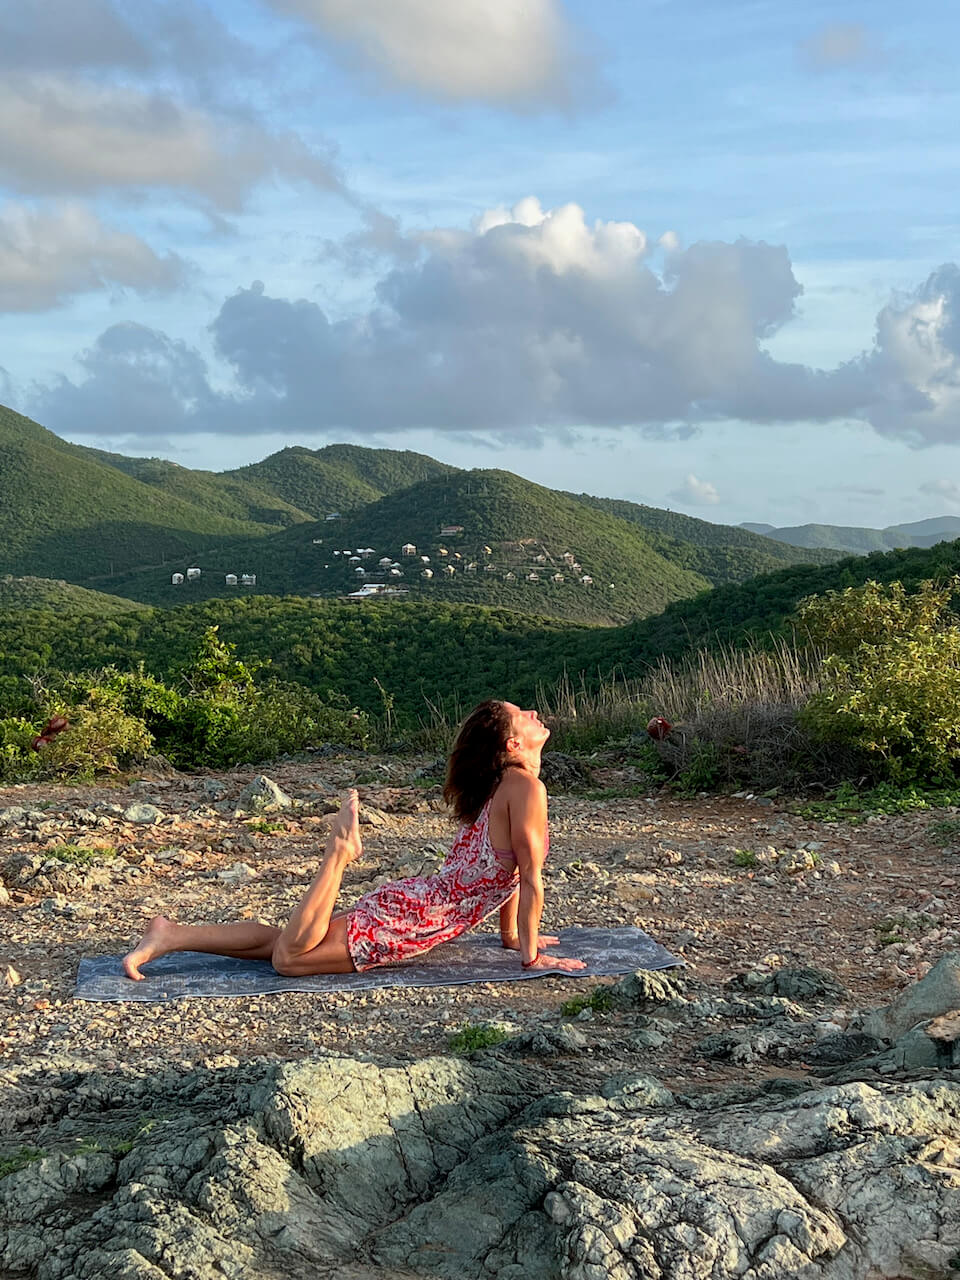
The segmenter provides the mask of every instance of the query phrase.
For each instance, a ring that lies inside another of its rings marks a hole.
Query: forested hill
[[[661,655],[675,659],[699,647],[726,644],[766,643],[771,635],[788,634],[787,620],[800,600],[811,595],[858,586],[872,579],[884,583],[900,581],[910,590],[925,580],[945,581],[960,572],[960,540],[923,548],[851,557],[827,566],[798,566],[756,578],[742,584],[731,584],[690,599],[673,603],[658,616],[642,619],[609,633],[597,632],[587,637],[581,656],[588,668],[620,666],[626,674],[639,674]]]
[[[293,528],[270,538],[229,543],[204,555],[202,581],[173,589],[167,574],[127,574],[110,579],[110,591],[160,605],[228,593],[223,580],[226,573],[257,573],[257,590],[278,594],[342,595],[369,580],[383,580],[408,592],[409,599],[481,604],[578,621],[615,623],[661,611],[670,601],[694,595],[710,586],[710,580],[662,554],[652,537],[639,527],[504,471],[462,471],[416,484],[381,499],[343,520]],[[362,563],[349,564],[349,554],[359,548],[373,548]],[[378,566],[381,557],[400,566],[395,578]],[[404,555],[403,547],[414,544],[417,556]]]
[[[715,585],[730,582],[742,582],[758,574],[768,573],[789,564],[827,564],[843,558],[844,552],[824,548],[810,549],[778,542],[742,527],[719,525],[680,513],[623,500],[606,498],[585,494],[572,494],[578,501],[645,528],[661,553],[707,578]]]
[[[528,702],[566,673],[591,684],[613,672],[639,676],[663,654],[679,658],[701,644],[763,642],[784,629],[785,619],[805,595],[861,584],[871,578],[914,585],[928,578],[945,579],[960,571],[960,542],[922,550],[852,558],[833,566],[792,568],[745,584],[730,585],[670,606],[663,614],[619,627],[588,626],[506,610],[428,600],[370,603],[360,608],[342,601],[260,596],[202,602],[166,610],[146,608],[104,615],[56,613],[48,606],[0,612],[0,684],[27,673],[56,669],[77,671],[112,663],[128,669],[142,659],[151,671],[163,677],[183,668],[206,627],[218,624],[222,638],[236,644],[240,658],[268,662],[268,672],[322,692],[334,691],[372,713],[382,709],[380,684],[393,699],[397,715],[407,723],[429,715],[428,701],[454,713],[489,695]]]
[[[197,554],[212,543],[230,537],[273,532],[273,527],[249,518],[236,518],[138,479],[98,459],[92,451],[69,444],[36,423],[0,406],[0,572],[67,579],[82,583],[100,572],[146,564],[161,565],[165,560]]]
[[[30,577],[15,577],[11,575],[0,575],[0,612],[10,610],[38,610],[60,614],[92,614],[100,616],[135,611],[141,607],[134,601],[87,589],[62,581]]]
[[[295,446],[286,448],[257,463],[222,474],[227,477],[250,484],[295,505],[318,520],[332,513],[348,514],[389,494],[422,481],[455,473],[457,469],[416,452],[366,448],[345,444],[335,444],[316,450]]]

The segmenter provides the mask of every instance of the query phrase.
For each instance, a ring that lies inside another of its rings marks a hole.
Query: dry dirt
[[[434,864],[453,833],[436,794],[413,777],[419,761],[337,757],[267,771],[299,803],[294,815],[268,815],[260,821],[280,829],[262,830],[233,814],[233,802],[255,769],[199,777],[178,775],[93,786],[20,786],[0,789],[0,810],[13,806],[45,810],[40,827],[0,826],[0,869],[18,854],[35,855],[62,844],[115,846],[108,883],[61,895],[9,886],[0,896],[0,1065],[217,1064],[259,1057],[290,1059],[327,1051],[424,1055],[444,1050],[450,1033],[466,1023],[503,1020],[523,1029],[560,1020],[560,1005],[596,985],[574,977],[446,989],[376,991],[325,996],[298,994],[154,1004],[86,1003],[71,995],[80,957],[126,950],[152,914],[163,912],[183,923],[253,918],[281,925],[315,870],[335,793],[357,783],[365,810],[364,857],[347,872],[342,904],[380,881]],[[656,793],[616,797],[617,776],[610,774],[607,795],[550,797],[551,848],[546,877],[545,933],[575,925],[636,924],[676,952],[713,991],[744,969],[814,964],[834,973],[850,992],[842,1007],[827,1012],[841,1027],[852,1010],[886,1002],[960,941],[960,855],[935,843],[926,830],[949,815],[941,811],[870,819],[861,826],[802,819],[787,802],[736,798],[678,799]],[[692,1053],[697,1036],[669,1040],[662,1050],[629,1048],[618,1015],[586,1010],[575,1025],[588,1039],[588,1054],[647,1070],[671,1086],[722,1084],[731,1070]],[[157,826],[132,825],[104,806],[127,806],[136,799],[154,802],[165,814]],[[256,874],[232,885],[218,875],[241,861]],[[224,794],[211,801],[205,787],[225,783]]]

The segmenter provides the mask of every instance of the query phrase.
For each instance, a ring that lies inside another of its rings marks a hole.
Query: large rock
[[[242,811],[259,813],[287,809],[293,807],[293,800],[271,779],[263,775],[258,775],[242,791],[237,802],[237,808]]]
[[[885,1040],[894,1041],[919,1023],[935,1018],[960,1007],[960,953],[952,953],[942,957],[926,976],[903,990],[890,1005],[873,1011],[862,1020],[862,1030],[867,1034]]]
[[[25,1166],[0,1179],[0,1273],[46,1280],[274,1280],[281,1275],[476,1280],[669,1280],[886,1280],[908,1276],[949,1277],[960,1246],[960,1083],[945,1080],[807,1089],[787,1099],[744,1088],[729,1096],[678,1098],[649,1077],[621,1072],[592,1093],[583,1090],[537,1097],[542,1077],[493,1056],[483,1062],[434,1057],[406,1066],[343,1058],[160,1075],[8,1072],[0,1086],[0,1155],[28,1145]]]
[[[156,805],[143,801],[131,803],[123,812],[123,820],[129,823],[145,825],[153,825],[162,821],[164,814]]]

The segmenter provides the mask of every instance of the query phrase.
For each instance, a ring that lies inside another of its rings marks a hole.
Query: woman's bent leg
[[[345,868],[362,853],[358,819],[358,799],[356,791],[351,791],[335,818],[327,842],[323,862],[313,882],[277,940],[271,957],[275,970],[286,975],[331,972],[349,972],[354,968],[346,942],[346,917],[332,918]]]
[[[123,967],[130,979],[143,980],[140,966],[170,952],[192,950],[238,958],[271,960],[279,973],[293,974],[352,971],[353,967],[346,944],[346,921],[331,930],[331,918],[345,867],[363,851],[359,836],[357,792],[351,791],[335,818],[319,872],[284,930],[252,921],[217,925],[181,926],[162,916],[154,917],[137,946],[123,958]],[[334,966],[323,968],[302,968],[309,955],[309,963]],[[329,929],[332,936],[324,947]]]

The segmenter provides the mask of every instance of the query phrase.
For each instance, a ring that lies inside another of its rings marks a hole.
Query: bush
[[[960,759],[960,627],[949,603],[960,586],[959,578],[941,587],[925,581],[914,596],[908,596],[899,582],[886,586],[873,582],[802,603],[797,619],[814,639],[826,639],[837,648],[821,665],[820,688],[801,713],[801,723],[821,741],[853,749],[870,762],[875,777],[900,783],[947,784],[955,780]]]
[[[139,667],[128,673],[109,666],[97,672],[48,677],[48,685],[32,680],[32,711],[0,721],[0,781],[25,781],[56,775],[83,778],[131,767],[156,751],[176,765],[185,768],[220,767],[267,760],[329,741],[362,749],[368,744],[370,728],[366,717],[333,694],[325,698],[300,686],[269,680],[258,686],[253,676],[256,669],[238,661],[233,646],[220,641],[215,627],[206,630],[177,687],[166,684]],[[64,715],[70,726],[38,753],[30,745],[49,715]]]

